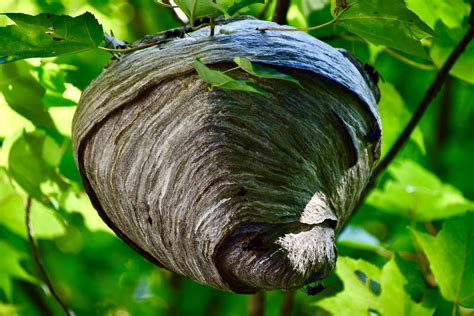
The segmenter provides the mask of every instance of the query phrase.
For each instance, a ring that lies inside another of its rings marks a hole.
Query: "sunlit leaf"
[[[382,268],[381,283],[381,287],[382,289],[380,297],[380,303],[383,311],[381,315],[394,316],[404,315],[409,316],[429,316],[433,315],[436,305],[426,299],[419,303],[415,303],[404,289],[404,285],[407,284],[407,280],[401,272],[394,258],[392,259]]]
[[[27,273],[21,265],[20,262],[24,257],[25,259],[25,254],[19,252],[14,248],[6,243],[0,239],[0,254],[2,254],[2,258],[0,261],[0,288],[11,302],[12,296],[12,279],[16,279],[23,280],[31,282],[35,282],[35,279]]]
[[[18,309],[17,306],[9,304],[5,304],[1,302],[0,303],[0,315],[5,316],[16,316],[20,314]]]
[[[464,215],[453,219],[449,219],[444,223],[443,227],[435,237],[430,235],[413,230],[415,238],[428,258],[431,270],[435,277],[444,298],[450,301],[458,303],[466,307],[474,308],[474,273],[472,273],[474,266],[474,212],[469,212]]]
[[[91,13],[87,12],[79,16],[73,17],[62,15],[56,15],[45,13],[34,16],[21,13],[10,13],[4,14],[17,24],[11,25],[0,28],[0,63],[9,62],[21,59],[36,57],[51,57],[71,53],[75,53],[95,48],[103,41],[103,32],[102,27]]]
[[[332,297],[326,298],[319,301],[315,305],[319,306],[337,316],[368,315],[375,312],[381,315],[394,316],[404,315],[409,316],[425,316],[432,315],[434,311],[434,306],[429,306],[423,302],[415,303],[404,289],[404,286],[407,282],[401,273],[394,259],[385,264],[382,270],[370,263],[361,259],[356,260],[348,257],[342,257],[337,260],[336,273],[343,283],[344,287],[343,291]]]
[[[455,188],[448,184],[444,184],[438,177],[413,161],[407,160],[393,162],[388,171],[393,179],[387,181],[382,189],[377,189],[372,192],[367,199],[367,203],[384,212],[406,217],[410,219],[422,221],[440,219],[445,218],[463,213],[470,209],[474,209],[474,202],[468,200]]]
[[[47,108],[53,107],[72,106],[76,105],[78,100],[77,99],[73,100],[69,99],[65,94],[67,89],[74,89],[71,85],[67,85],[67,71],[73,70],[77,70],[77,68],[70,65],[51,63],[45,63],[33,68],[37,73],[39,83],[45,90],[45,94],[42,99],[43,106]]]
[[[378,86],[380,90],[381,99],[378,107],[382,121],[383,131],[383,136],[382,157],[385,155],[395,142],[411,117],[411,113],[407,109],[401,96],[392,84],[385,82],[379,82]],[[417,144],[423,154],[426,152],[422,132],[418,126],[411,135],[409,138]]]
[[[357,260],[346,257],[339,257],[336,266],[336,273],[343,283],[344,287],[343,291],[332,297],[324,299],[316,303],[316,305],[330,312],[334,315],[343,316],[348,315],[365,315],[369,314],[369,309],[378,308],[378,299],[376,295],[370,288],[370,280],[379,284],[380,276],[380,271],[378,267],[368,262],[361,259]]]
[[[421,40],[433,35],[432,29],[428,26],[414,13],[406,8],[405,3],[401,0],[386,1],[382,0],[358,0],[349,2],[349,8],[341,11],[337,17],[337,24],[376,45],[382,45],[425,58],[429,57],[422,45]]]
[[[0,175],[0,224],[22,237],[26,240],[27,236],[25,218],[25,200],[10,184],[5,182]],[[64,225],[58,218],[54,211],[35,201],[32,201],[31,212],[31,220],[34,228],[35,236],[38,238],[52,238],[64,235],[65,231]]]
[[[61,206],[65,211],[70,212],[75,212],[79,213],[83,216],[85,225],[89,230],[94,231],[104,231],[110,233],[112,233],[111,229],[106,225],[92,205],[87,195],[83,192],[75,192],[71,190],[64,193],[59,201]]]
[[[295,79],[291,76],[280,72],[274,69],[269,67],[265,67],[257,64],[253,64],[251,61],[246,58],[242,57],[235,57],[234,62],[245,71],[250,74],[257,77],[261,78],[276,79],[288,81],[292,82],[296,84],[301,87],[302,87],[298,80]]]
[[[414,12],[429,26],[434,29],[437,21],[440,20],[449,28],[455,28],[460,27],[463,21],[469,15],[469,4],[462,0],[433,0],[429,1],[409,0],[405,0],[408,8]]]

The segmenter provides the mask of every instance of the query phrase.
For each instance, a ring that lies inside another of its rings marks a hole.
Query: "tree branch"
[[[251,316],[264,316],[265,314],[265,295],[263,291],[262,292],[258,292],[250,296],[249,297],[249,310],[248,315]]]
[[[431,102],[439,92],[443,84],[449,76],[449,72],[458,58],[472,39],[474,35],[474,26],[470,25],[469,29],[453,50],[446,61],[436,75],[434,79],[426,91],[424,96],[407,125],[395,143],[385,157],[378,165],[374,172],[374,178],[379,176],[393,160],[397,154],[406,142],[417,125]]]
[[[426,91],[423,98],[417,107],[413,115],[393,146],[377,166],[372,175],[371,180],[364,191],[362,193],[352,215],[353,216],[358,208],[363,202],[368,194],[374,187],[377,179],[385,170],[405,144],[413,131],[423,116],[426,110],[441,88],[443,84],[449,76],[449,72],[454,65],[456,61],[460,56],[474,36],[474,10],[471,10],[470,19],[470,25],[468,30],[463,37],[457,44],[443,65],[438,71],[435,77]]]
[[[290,0],[277,0],[276,6],[274,12],[272,20],[277,23],[282,25],[286,25],[288,23],[287,20],[287,15],[289,8],[290,4]]]
[[[47,274],[44,266],[41,260],[38,249],[34,239],[34,233],[31,221],[31,205],[32,199],[28,196],[26,204],[26,218],[25,218],[27,230],[28,239],[36,267],[41,277],[47,286],[54,299],[58,302],[64,312],[68,316],[73,316],[74,314],[65,304],[61,299],[58,294],[54,288],[52,283]]]
[[[290,316],[291,314],[292,309],[294,300],[295,291],[293,290],[287,290],[284,295],[283,300],[280,311],[280,316]]]

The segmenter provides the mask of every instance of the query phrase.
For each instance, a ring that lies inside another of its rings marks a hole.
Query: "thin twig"
[[[64,312],[66,316],[73,316],[74,314],[66,305],[61,299],[53,286],[53,285],[46,272],[46,270],[42,262],[40,257],[38,248],[36,243],[34,239],[34,233],[31,220],[31,204],[32,200],[30,196],[27,199],[25,210],[26,208],[26,219],[25,217],[28,238],[35,264],[38,271],[41,277],[47,286],[50,292],[53,297],[61,307]]]
[[[262,292],[258,292],[254,294],[249,296],[249,301],[248,299],[249,304],[249,308],[248,313],[249,316],[264,316],[265,314],[265,295],[263,291]]]
[[[284,25],[287,24],[287,16],[290,4],[290,0],[276,0],[276,5],[273,16],[272,18],[273,22]]]
[[[453,50],[441,68],[439,69],[430,85],[426,91],[424,96],[417,107],[413,115],[393,146],[377,166],[373,172],[371,180],[361,195],[352,215],[353,216],[358,208],[363,202],[368,194],[375,186],[376,181],[402,148],[421,119],[426,110],[441,88],[443,84],[449,76],[449,71],[465,49],[474,36],[474,23],[471,23],[468,30]],[[471,11],[471,16],[473,16],[473,11]]]
[[[292,309],[294,300],[295,291],[293,290],[287,290],[284,295],[280,311],[280,316],[290,316],[291,314]]]
[[[459,302],[456,300],[453,304],[452,314],[450,315],[455,316],[456,316],[456,314],[458,307]]]
[[[300,28],[281,28],[277,27],[273,28],[256,28],[256,30],[261,31],[306,31],[317,30],[326,27],[335,23],[339,21],[342,14],[346,12],[349,9],[355,4],[358,2],[354,2],[349,5],[342,10],[336,17],[329,21],[322,24],[310,27]],[[277,4],[278,6],[278,1]]]
[[[128,48],[118,49],[113,49],[100,46],[96,48],[111,53],[128,53],[140,50],[146,48],[150,47],[155,46],[162,43],[163,42],[152,42],[154,43],[149,43],[142,45]]]
[[[410,59],[385,46],[381,46],[382,50],[398,60],[407,64],[413,67],[424,70],[435,70],[436,68],[434,64],[426,64],[417,62]],[[358,36],[351,33],[348,34],[342,33],[338,34],[334,34],[328,36],[318,37],[319,40],[327,42],[332,41],[338,39],[342,39],[350,41],[355,41],[363,43],[369,45],[368,41]]]
[[[281,28],[277,27],[273,28],[258,28],[255,30],[262,31],[306,31],[317,30],[328,26],[335,23],[337,20],[334,19],[332,20],[322,24],[310,27],[300,28]]]
[[[456,61],[460,56],[474,36],[474,26],[470,25],[469,29],[453,50],[446,61],[437,73],[434,79],[426,91],[424,96],[415,111],[411,119],[395,143],[385,157],[378,165],[374,172],[374,178],[379,176],[393,160],[397,154],[406,142],[417,125],[431,102],[435,98],[446,79],[448,78],[450,69],[451,69]]]

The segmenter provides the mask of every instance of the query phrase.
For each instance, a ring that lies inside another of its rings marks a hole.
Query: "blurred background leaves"
[[[33,197],[32,220],[41,255],[51,279],[66,303],[78,315],[245,315],[247,296],[231,294],[205,287],[154,266],[138,255],[115,236],[99,218],[84,192],[72,155],[70,134],[72,117],[81,92],[101,71],[110,58],[109,54],[95,50],[78,54],[16,62],[0,66],[0,315],[61,315],[61,311],[36,272],[26,234],[25,206],[28,195]],[[450,73],[450,77],[397,159],[387,170],[372,193],[343,231],[338,242],[339,258],[336,273],[325,281],[326,289],[313,297],[304,290],[297,290],[292,315],[361,315],[370,311],[384,315],[420,315],[473,314],[472,298],[465,293],[474,287],[474,258],[472,213],[465,212],[474,209],[474,193],[472,159],[474,152],[474,88],[474,46],[472,42]],[[426,1],[407,0],[408,16],[418,16],[417,25],[427,34],[425,25],[433,30],[433,37],[425,38],[410,46],[422,56],[408,55],[405,47],[389,49],[360,32],[338,23],[309,33],[335,46],[345,48],[363,61],[372,63],[384,80],[380,84],[382,95],[380,106],[383,124],[383,155],[387,152],[410,117],[435,73],[466,29],[470,5],[468,0]],[[94,14],[106,31],[112,30],[117,38],[130,42],[160,31],[182,26],[171,9],[156,5],[152,0],[92,0],[68,1],[46,0],[3,0],[0,4],[0,12],[20,12],[34,15],[43,12],[76,16],[88,11]],[[303,27],[321,24],[333,19],[329,0],[293,0],[287,18],[291,25]],[[266,294],[267,315],[277,315],[284,292],[275,291]],[[274,0],[270,5],[254,4],[246,14],[258,16],[264,7],[263,17],[269,17],[274,7]],[[459,271],[462,265],[464,274],[448,273],[448,279],[440,275],[444,271]],[[0,15],[0,26],[12,23],[4,16]],[[451,291],[453,284],[461,288],[460,292]]]

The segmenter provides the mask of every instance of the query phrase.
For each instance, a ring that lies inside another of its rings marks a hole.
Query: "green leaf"
[[[462,37],[466,31],[460,27],[456,28],[450,29],[442,23],[438,22],[436,25],[436,36],[434,37],[430,53],[433,60],[437,67],[440,68],[444,63],[458,42]],[[450,71],[450,74],[471,84],[474,84],[474,42],[471,42],[460,56]]]
[[[227,15],[232,16],[238,12],[239,11],[249,6],[250,5],[260,3],[265,3],[265,0],[241,0],[243,1],[238,1],[233,5],[227,9]]]
[[[35,16],[19,13],[10,13],[4,14],[17,24],[11,25],[0,28],[0,63],[10,62],[22,59],[36,57],[49,57],[72,53],[76,53],[96,48],[103,40],[103,32],[102,27],[91,13],[87,12],[79,16],[73,17],[64,15],[42,14]]]
[[[175,2],[186,15],[189,19],[192,26],[195,20],[205,17],[216,17],[224,14],[227,10],[234,2],[230,0],[219,0],[215,1],[209,0],[176,0]]]
[[[25,219],[25,202],[21,195],[9,184],[0,182],[0,224],[22,237],[22,238],[27,239],[27,235]],[[36,238],[54,238],[64,235],[66,231],[63,223],[58,218],[54,211],[33,200],[31,208],[31,219],[34,229]]]
[[[434,313],[436,305],[426,299],[419,303],[415,303],[404,289],[404,285],[407,284],[407,280],[401,272],[394,258],[392,258],[382,269],[381,287],[382,289],[380,299],[381,306],[383,311],[382,315],[393,316],[405,315],[422,316],[430,316]]]
[[[393,85],[387,82],[379,82],[378,86],[380,90],[381,98],[378,106],[379,112],[381,116],[383,129],[383,136],[382,157],[385,155],[395,142],[412,115],[407,109],[404,101]],[[418,146],[424,155],[426,152],[423,135],[419,127],[416,127],[413,133],[411,134],[410,139],[418,145]]]
[[[19,308],[18,308],[14,305],[9,304],[5,304],[1,302],[0,303],[0,315],[5,316],[16,316],[20,314],[19,312]]]
[[[62,153],[59,147],[52,138],[47,136],[44,132],[39,130],[31,133],[23,132],[15,141],[10,148],[8,156],[8,171],[15,181],[30,195],[40,201],[46,202],[43,185],[50,181],[60,185],[62,184],[55,171],[61,160]]]
[[[234,80],[233,78],[225,74],[221,71],[213,70],[204,65],[199,58],[196,58],[194,62],[194,66],[198,74],[202,80],[211,85],[215,85],[218,86]]]
[[[257,77],[262,78],[275,79],[284,80],[292,82],[301,87],[302,87],[299,81],[295,79],[291,76],[280,72],[274,69],[269,67],[265,67],[257,64],[253,64],[249,59],[242,57],[235,57],[234,62],[242,69],[248,73]]]
[[[234,90],[257,93],[265,96],[267,95],[266,91],[265,91],[257,86],[244,80],[232,79],[232,81],[227,82],[221,85],[215,85],[216,87],[225,89]]]
[[[368,315],[369,309],[378,308],[378,299],[376,295],[370,288],[370,280],[377,282],[380,278],[380,272],[379,268],[372,264],[361,259],[357,260],[347,257],[340,257],[337,262],[336,269],[336,273],[342,281],[344,285],[344,290],[336,295],[332,297],[324,299],[314,304],[335,315],[341,316],[364,315]]]
[[[343,27],[370,42],[377,45],[383,45],[389,47],[411,54],[429,59],[429,57],[422,45],[421,40],[425,38],[430,37],[433,33],[432,29],[427,25],[414,13],[406,8],[405,3],[401,0],[386,1],[384,0],[358,0],[350,3],[350,7],[346,10],[341,11],[339,15],[335,17],[337,24]]]
[[[12,64],[0,65],[0,90],[9,106],[15,111],[32,122],[37,126],[49,130],[57,130],[50,115],[44,107],[41,101],[45,94],[45,90],[32,75],[32,66],[24,61]]]
[[[67,70],[77,70],[77,68],[73,66],[64,64],[58,64],[50,62],[51,63],[44,63],[39,66],[33,68],[38,76],[38,82],[45,90],[45,94],[42,99],[43,106],[47,108],[54,107],[74,106],[77,105],[78,99],[74,100],[68,99],[65,95],[67,88],[71,89],[72,85],[66,83],[67,81]]]
[[[0,260],[0,289],[2,289],[6,296],[11,302],[12,298],[12,284],[11,286],[12,279],[16,279],[23,280],[35,283],[37,281],[25,271],[19,262],[26,256],[19,252],[8,244],[3,241],[0,241],[0,254],[2,254],[2,260]]]
[[[9,180],[4,171],[0,170],[0,224],[27,240],[27,235],[25,219],[25,198],[22,197],[9,182]],[[40,203],[33,200],[31,206],[31,219],[34,229],[36,238],[54,238],[65,234],[65,228],[63,223],[58,218],[54,211]]]
[[[469,15],[470,5],[461,0],[434,0],[428,1],[410,0],[406,0],[407,7],[415,13],[428,25],[432,28],[435,28],[436,21],[441,20],[448,28],[457,28],[461,26],[465,18]]]
[[[413,230],[415,238],[428,258],[431,270],[435,277],[444,298],[450,301],[458,303],[466,307],[474,308],[474,273],[472,273],[474,269],[474,212],[468,212],[462,216],[455,218],[446,220],[440,232],[435,237]]]
[[[239,11],[253,4],[260,3],[264,3],[264,0],[195,0],[176,0],[175,2],[184,13],[189,18],[191,26],[193,26],[194,21],[201,18],[206,17],[212,18],[224,15],[227,16],[231,16],[235,14]]]
[[[211,88],[216,87],[233,90],[237,90],[258,93],[263,95],[267,94],[263,90],[251,84],[244,80],[235,79],[225,74],[221,71],[215,70],[210,69],[199,60],[197,57],[194,62],[194,66],[198,74],[202,80],[209,84]]]
[[[348,257],[342,257],[337,260],[336,273],[342,281],[344,285],[344,290],[332,297],[326,298],[314,304],[319,306],[337,316],[368,315],[372,312],[377,312],[381,315],[388,316],[410,315],[417,316],[432,315],[435,307],[423,301],[419,303],[415,303],[404,289],[404,286],[407,282],[402,274],[393,258],[383,267],[382,271],[377,267],[368,262],[361,259],[356,260]]]
[[[444,183],[435,175],[413,161],[409,160],[402,160],[394,162],[390,167],[388,171],[393,178],[385,183],[383,190],[379,189],[374,190],[367,199],[367,203],[386,213],[403,216],[412,220],[424,221],[431,220],[435,220],[461,214],[474,207],[474,202],[468,200],[455,188],[450,185]]]
[[[79,213],[83,216],[85,225],[90,231],[104,231],[108,233],[113,234],[112,230],[108,227],[100,217],[97,212],[92,205],[87,195],[83,192],[74,192],[73,190],[69,190],[66,192],[64,192],[59,201],[60,204],[63,209],[68,212],[75,212]]]

